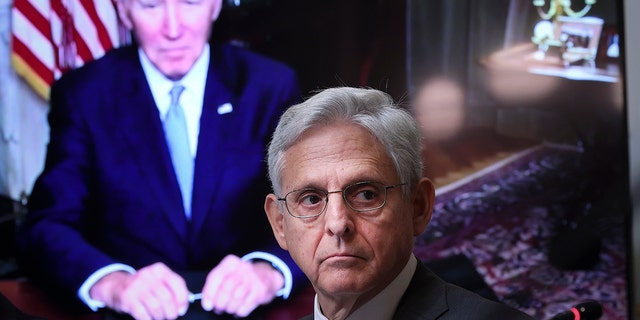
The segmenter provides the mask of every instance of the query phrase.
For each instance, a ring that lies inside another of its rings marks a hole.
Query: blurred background
[[[387,92],[416,116],[424,135],[424,175],[432,179],[438,190],[433,221],[416,243],[416,255],[449,280],[520,309],[540,319],[547,319],[583,301],[596,300],[603,306],[603,319],[632,319],[637,312],[638,264],[638,235],[639,214],[633,215],[640,197],[639,140],[640,102],[637,94],[640,72],[634,57],[640,54],[637,24],[630,12],[640,12],[636,0],[573,1],[569,8],[552,1],[502,0],[370,1],[226,0],[211,41],[228,41],[283,61],[297,70],[303,93],[340,85],[373,87]],[[20,272],[13,262],[12,233],[24,211],[32,183],[42,167],[47,136],[46,96],[27,83],[11,66],[11,0],[0,0],[0,77],[0,195],[1,279],[20,278]],[[308,306],[310,295],[300,294],[300,305]]]

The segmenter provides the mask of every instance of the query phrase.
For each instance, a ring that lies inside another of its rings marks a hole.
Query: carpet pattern
[[[603,319],[629,319],[628,303],[626,233],[625,210],[613,205],[606,214],[594,213],[597,203],[588,198],[591,183],[584,171],[584,154],[578,150],[556,146],[542,145],[525,151],[463,184],[450,188],[440,188],[437,193],[433,217],[426,231],[416,241],[415,254],[422,260],[438,260],[461,254],[467,257],[500,300],[529,314],[538,319],[547,319],[585,300],[596,300],[603,305]],[[587,235],[596,238],[595,259],[583,268],[560,268],[549,260],[549,249],[552,242],[562,230],[575,229],[584,220],[592,220]],[[623,193],[613,202],[625,199]]]

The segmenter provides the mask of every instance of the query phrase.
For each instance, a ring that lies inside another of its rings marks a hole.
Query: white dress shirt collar
[[[398,304],[400,300],[410,283],[417,266],[417,258],[412,254],[406,265],[394,280],[382,291],[372,299],[346,317],[346,320],[375,319],[385,320],[386,319],[392,319]],[[317,293],[314,300],[314,320],[327,320],[327,318],[323,315],[318,302]]]
[[[139,58],[153,97],[160,114],[161,119],[164,119],[170,105],[171,99],[169,93],[172,87],[177,83],[182,84],[185,88],[180,97],[180,103],[184,111],[188,130],[191,153],[194,157],[197,149],[197,139],[199,131],[200,118],[202,111],[208,68],[210,61],[210,51],[208,43],[204,48],[201,56],[197,59],[192,67],[184,77],[178,81],[174,81],[167,78],[153,65],[142,49],[139,49]]]

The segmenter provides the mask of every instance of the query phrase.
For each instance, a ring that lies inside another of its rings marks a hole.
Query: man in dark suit
[[[113,50],[100,59],[68,73],[53,85],[51,93],[50,138],[45,168],[35,185],[29,201],[29,212],[18,236],[21,262],[30,277],[63,295],[74,295],[94,310],[104,307],[141,319],[172,319],[186,313],[190,302],[200,299],[203,310],[243,317],[277,297],[288,297],[294,281],[305,277],[272,238],[261,204],[269,189],[263,157],[267,142],[283,109],[300,100],[300,95],[294,72],[284,65],[239,48],[208,43],[212,25],[221,10],[222,0],[118,0],[117,5],[121,21],[134,33],[136,45]],[[204,285],[189,291],[182,274],[200,271],[207,276]]]
[[[445,282],[419,262],[413,254],[414,238],[424,231],[430,219],[435,196],[433,183],[422,177],[420,133],[415,121],[409,113],[395,106],[390,96],[380,91],[347,87],[324,90],[302,103],[289,108],[283,115],[276,129],[268,151],[268,166],[274,192],[266,197],[265,208],[275,236],[282,248],[286,249],[310,280],[316,293],[313,319],[533,319],[527,315],[506,305],[486,299],[472,292]]]

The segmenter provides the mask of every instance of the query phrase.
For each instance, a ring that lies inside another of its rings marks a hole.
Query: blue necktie
[[[184,89],[182,85],[176,85],[170,90],[171,100],[171,104],[164,122],[164,128],[174,168],[181,190],[186,219],[190,219],[191,213],[191,202],[193,183],[193,178],[194,162],[189,149],[189,141],[184,112],[179,103],[179,98]]]

